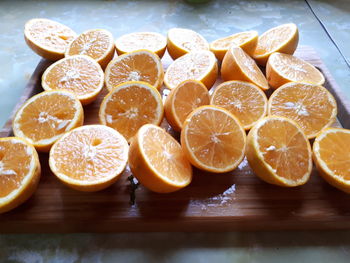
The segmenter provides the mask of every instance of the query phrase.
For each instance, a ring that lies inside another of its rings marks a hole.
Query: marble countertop
[[[134,31],[155,31],[164,34],[172,27],[187,27],[199,32],[209,41],[244,30],[256,30],[261,33],[271,27],[292,21],[298,25],[300,32],[300,44],[314,47],[321,57],[345,95],[350,98],[350,70],[339,50],[349,62],[350,52],[348,46],[350,39],[350,5],[348,0],[327,1],[308,0],[309,4],[320,19],[339,48],[338,50],[314,15],[305,1],[241,1],[210,1],[206,4],[190,5],[182,1],[4,1],[0,2],[0,125],[2,126],[11,112],[40,58],[27,47],[23,38],[23,25],[29,19],[35,17],[46,17],[66,24],[78,32],[93,28],[104,28],[112,32],[115,37]],[[350,231],[314,232],[202,233],[152,233],[84,234],[0,235],[0,262],[156,262],[283,262],[292,257],[295,262],[349,262],[350,250]]]

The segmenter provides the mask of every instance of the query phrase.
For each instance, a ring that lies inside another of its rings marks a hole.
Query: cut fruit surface
[[[102,29],[92,29],[87,31],[86,31],[81,34],[74,39],[69,45],[66,50],[65,55],[66,57],[76,55],[86,55],[91,57],[97,61],[104,69],[112,59],[114,55],[115,50],[114,49],[113,36],[109,31]]]
[[[279,53],[273,53],[269,58],[266,68],[266,73],[267,79],[269,83],[272,88],[276,89],[282,85],[291,82],[296,82],[307,83],[317,85],[323,85],[325,81],[323,74],[311,64],[303,60],[291,55]]]
[[[213,86],[217,78],[218,72],[218,68],[217,61],[214,54],[209,51],[193,51],[179,58],[172,63],[168,68],[165,74],[164,78],[164,82],[169,89],[172,89],[179,85],[183,81],[191,79],[200,81],[209,89]]]
[[[194,31],[189,29],[179,28],[173,28],[168,31],[167,38],[167,49],[170,55],[174,60],[192,51],[209,50],[209,45],[205,38],[198,33]]]
[[[160,58],[154,53],[150,51],[146,50],[140,50],[132,52],[120,56],[110,62],[107,67],[105,71],[105,84],[109,91],[118,85],[124,82],[131,81],[141,81],[146,82],[155,87],[159,90],[162,85],[164,73],[162,64]]]
[[[84,105],[88,104],[95,100],[103,87],[104,79],[104,74],[99,64],[95,60],[88,56],[84,55],[77,55],[69,57],[57,61],[46,69],[42,77],[42,86],[44,90],[66,90],[74,93],[81,102]]]
[[[214,41],[210,44],[210,50],[214,53],[218,60],[222,61],[226,53],[232,45],[238,46],[242,48],[247,54],[251,56],[254,52],[258,42],[258,32],[256,31],[245,31],[247,32],[242,32],[234,34],[230,36],[218,39]]]
[[[240,121],[243,126],[245,130],[249,130],[257,121],[264,117],[267,113],[267,98],[264,92],[259,88],[253,84],[247,82],[239,81],[229,81],[223,83],[216,87],[211,97],[210,102],[211,105],[215,105],[224,108],[233,114]]]
[[[38,155],[34,147],[24,140],[20,138],[12,137],[5,138],[0,138],[0,213],[6,212],[18,206],[27,200],[36,190],[40,177],[41,170]]]
[[[101,123],[115,129],[119,132],[129,141],[136,133],[141,126],[148,123],[159,125],[163,118],[164,110],[161,96],[155,88],[147,83],[143,82],[126,82],[117,86],[105,97],[100,106],[99,117]]]
[[[274,92],[269,99],[268,112],[269,115],[273,115],[284,116],[297,122],[304,132],[306,136],[310,139],[314,138],[322,129],[328,127],[333,124],[336,119],[337,111],[337,106],[336,101],[327,89],[321,86],[298,83],[287,83]]]
[[[66,49],[68,45],[76,36],[76,34],[73,30],[66,26],[57,22],[48,19],[38,18],[29,20],[25,25],[24,34],[25,40],[28,46],[36,53],[44,58],[54,61],[63,58]]]
[[[164,105],[165,115],[169,124],[177,131],[181,131],[184,122],[186,118],[192,111],[200,106],[207,105],[209,104],[209,94],[207,88],[201,82],[194,80],[188,80],[179,84],[176,88],[171,91],[166,100]]]
[[[248,55],[239,47],[232,46],[227,52],[223,60],[221,68],[221,74],[222,78],[226,81],[231,80],[237,80],[246,81],[254,84],[263,90],[267,90],[269,88],[268,83],[264,75],[258,66],[252,58]]]
[[[112,128],[102,125],[87,125],[75,129],[67,133],[56,142],[50,150],[49,163],[51,170],[57,177],[61,181],[68,186],[74,189],[82,191],[96,191],[101,190],[109,186],[115,182],[126,167],[128,156],[128,143],[122,135]]]
[[[314,159],[317,169],[322,177],[330,184],[339,189],[347,193],[350,193],[350,147],[349,149],[350,141],[350,130],[346,129],[334,128],[329,128],[322,131],[316,138],[313,145],[313,155]]]
[[[247,150],[246,154],[249,164],[257,176],[268,183],[286,187],[292,187],[304,184],[308,181],[312,170],[312,156],[310,144],[300,127],[293,121],[284,117],[276,116],[269,116],[259,121],[250,131],[247,138]]]
[[[239,122],[231,113],[224,109],[214,106],[201,106],[192,112],[185,121],[181,133],[181,144],[184,152],[191,163],[198,168],[207,171],[217,173],[222,173],[234,170],[244,158],[246,139],[245,131]]]
[[[115,45],[118,55],[120,55],[134,51],[142,49],[148,50],[157,54],[161,59],[165,53],[167,42],[166,38],[162,35],[158,33],[152,32],[136,32],[134,33],[126,34],[120,37],[115,41]]]
[[[16,114],[13,123],[13,131],[16,137],[24,138],[34,146],[37,150],[46,152],[50,150],[52,144],[66,132],[71,130],[79,126],[83,125],[84,117],[83,108],[81,104],[74,94],[70,92],[61,90],[54,90],[50,91],[44,91],[32,97],[26,101]]]
[[[270,55],[275,52],[279,52],[287,54],[293,54],[296,49],[298,45],[299,39],[299,34],[297,26],[292,23],[284,24],[270,29],[261,35],[258,39],[258,43],[254,53],[253,57],[259,65],[265,66]]]
[[[154,192],[165,193],[173,192],[181,189],[189,185],[192,179],[192,168],[190,164],[183,153],[180,145],[173,137],[160,127],[150,124],[146,124],[139,129],[130,146],[129,159],[130,168],[133,174],[141,183],[143,185]]]

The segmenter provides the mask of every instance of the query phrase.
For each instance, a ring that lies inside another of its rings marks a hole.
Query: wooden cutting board
[[[320,178],[314,169],[310,180],[306,185],[290,189],[282,188],[264,183],[255,176],[245,159],[234,172],[223,174],[211,174],[196,170],[193,181],[190,186],[178,192],[170,194],[155,194],[140,186],[136,191],[136,204],[130,204],[131,187],[127,178],[130,174],[128,168],[114,185],[105,190],[94,193],[84,193],[72,190],[61,184],[49,170],[47,154],[40,154],[42,169],[42,177],[37,191],[26,203],[10,212],[0,215],[0,233],[49,232],[108,232],[131,231],[218,231],[241,230],[282,230],[305,229],[350,229],[350,196],[330,186]],[[326,77],[326,86],[337,99],[339,111],[338,120],[343,127],[350,128],[350,104],[345,102],[334,80],[325,66],[311,47],[299,47],[296,53],[297,56],[304,59],[319,68]],[[14,111],[30,96],[41,91],[41,74],[51,63],[43,60],[38,65],[23,93],[19,103]],[[97,101],[85,108],[85,124],[97,123],[99,103],[106,93],[104,90]],[[11,126],[11,117],[0,133],[1,137],[12,135]],[[171,61],[168,56],[162,59],[166,67]],[[172,132],[165,120],[162,126]]]

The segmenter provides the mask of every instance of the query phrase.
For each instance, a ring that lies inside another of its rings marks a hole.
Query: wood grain
[[[50,171],[46,154],[40,154],[42,169],[42,176],[37,192],[24,204],[10,212],[0,215],[0,233],[55,232],[107,232],[130,231],[218,231],[241,230],[282,230],[305,229],[350,229],[350,196],[330,186],[322,180],[314,170],[309,182],[301,187],[290,189],[273,186],[265,183],[254,176],[245,159],[235,171],[225,174],[211,174],[196,170],[193,181],[190,186],[176,193],[164,195],[153,193],[141,186],[136,191],[136,205],[129,204],[130,187],[127,177],[130,173],[127,168],[120,180],[108,189],[95,193],[84,193],[71,190],[59,182]],[[338,118],[342,126],[350,128],[350,105],[344,98],[334,80],[320,59],[310,47],[300,47],[295,54],[308,61],[320,69],[326,77],[326,86],[337,99],[339,111]],[[41,74],[50,63],[42,60],[39,64],[25,90],[16,109],[28,98],[41,90],[40,85]],[[103,91],[97,101],[84,108],[86,119],[85,124],[97,123],[99,103],[107,91]],[[1,137],[11,135],[11,118],[0,132]],[[162,126],[178,137],[164,120]],[[164,58],[164,64],[169,65],[169,58]]]

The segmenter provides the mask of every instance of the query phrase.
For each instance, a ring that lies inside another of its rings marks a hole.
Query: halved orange
[[[97,61],[104,69],[112,59],[115,51],[114,47],[113,38],[112,34],[108,31],[103,29],[92,29],[84,32],[75,38],[69,45],[66,50],[65,55],[66,57],[76,55],[86,55],[91,57]]]
[[[129,154],[129,162],[130,168],[134,176],[139,180],[142,185],[155,192],[162,193],[170,193],[181,189],[189,185],[192,179],[192,168],[182,151],[180,144],[169,134],[163,129],[157,126],[150,124],[146,124],[140,128],[136,135],[131,142]]]
[[[186,80],[178,85],[175,89],[171,90],[171,91],[166,100],[164,105],[165,115],[168,122],[172,127],[175,131],[181,131],[184,122],[186,118],[192,111],[200,106],[207,105],[209,104],[209,94],[206,86],[200,82],[196,80]]]
[[[309,179],[312,169],[312,155],[310,143],[300,127],[293,121],[284,117],[276,116],[269,116],[259,121],[250,131],[247,138],[247,150],[246,155],[250,166],[258,177],[268,183],[286,187],[292,187],[305,184]]]
[[[210,43],[210,50],[214,53],[218,60],[222,61],[225,55],[229,48],[233,45],[241,47],[247,54],[251,56],[254,52],[258,42],[258,32],[256,31],[244,31],[246,32],[242,32],[234,34],[230,36],[218,39]]]
[[[20,138],[12,137],[5,138],[0,138],[0,213],[6,212],[18,206],[27,200],[35,191],[39,182],[41,169],[38,155],[34,147],[24,140]]]
[[[346,129],[334,128],[328,128],[319,133],[315,140],[313,144],[313,153],[314,161],[316,165],[317,169],[322,177],[330,184],[335,187],[347,193],[350,193],[350,147],[349,149],[350,141],[350,130]]]
[[[150,51],[146,50],[138,50],[120,56],[111,61],[108,65],[105,71],[105,83],[108,90],[111,91],[115,87],[120,84],[124,82],[131,81],[141,81],[146,82],[155,87],[159,90],[162,85],[164,73],[162,64],[160,58],[154,53]]]
[[[119,132],[129,141],[136,133],[141,126],[148,123],[159,125],[163,118],[164,110],[161,96],[155,88],[147,83],[143,82],[136,82],[132,81],[123,83],[117,86],[105,97],[100,106],[99,115],[100,123],[106,125],[115,129]]]
[[[181,144],[184,152],[191,164],[202,170],[217,173],[222,173],[234,170],[244,158],[246,142],[246,135],[244,129],[236,118],[229,112],[222,108],[214,106],[201,106],[193,111],[188,117],[184,123],[181,133]]]
[[[210,102],[211,105],[215,105],[224,108],[230,112],[240,121],[243,126],[245,130],[249,130],[255,123],[264,117],[267,113],[267,98],[264,92],[259,88],[253,84],[247,82],[239,81],[229,81],[223,83],[216,87],[211,97]]]
[[[115,45],[118,55],[120,55],[134,51],[142,49],[148,50],[153,52],[157,54],[161,59],[165,53],[167,42],[166,38],[162,35],[158,33],[152,32],[136,32],[134,33],[126,34],[121,36],[115,41]]]
[[[223,60],[221,68],[221,75],[224,81],[233,80],[237,80],[246,81],[254,84],[263,90],[269,89],[268,83],[264,75],[258,66],[252,58],[244,52],[242,48],[234,46],[232,46],[227,52]]]
[[[34,146],[37,150],[47,152],[49,151],[53,143],[65,133],[79,126],[83,125],[84,117],[83,108],[81,104],[74,94],[70,92],[62,90],[53,90],[51,91],[44,91],[28,99],[21,108],[17,112],[13,121],[13,131],[16,137],[24,138]]]
[[[167,50],[170,55],[174,60],[192,51],[209,50],[209,45],[205,38],[198,33],[194,31],[189,29],[179,28],[173,28],[168,31],[167,38]]]
[[[112,128],[102,125],[87,125],[75,129],[62,136],[53,146],[50,151],[49,162],[51,170],[58,179],[68,186],[74,189],[88,192],[101,190],[113,184],[119,177],[126,167],[128,156],[128,143],[122,135]]]
[[[309,63],[301,59],[291,55],[278,53],[274,53],[269,57],[266,68],[266,73],[267,79],[271,87],[275,89],[289,82],[296,82],[307,83],[317,85],[323,85],[325,81],[323,74],[319,70]]]
[[[44,90],[66,90],[74,93],[84,106],[94,101],[103,87],[104,79],[104,74],[99,64],[95,60],[88,56],[84,55],[74,55],[57,61],[46,69],[42,77],[42,86]]]
[[[47,19],[39,18],[35,18],[37,19],[32,19],[26,22],[24,30],[24,37],[27,44],[33,51],[44,58],[54,61],[63,58],[66,48],[71,41],[76,37],[76,33],[68,27],[60,23]]]
[[[268,113],[270,115],[284,116],[297,122],[309,139],[315,138],[318,132],[319,132],[324,128],[328,127],[333,124],[336,119],[337,111],[337,106],[336,101],[327,89],[321,86],[299,83],[290,82],[282,86],[273,93],[269,98]]]
[[[217,61],[214,54],[209,51],[193,51],[175,60],[168,68],[165,74],[164,78],[164,82],[169,89],[172,89],[179,85],[183,81],[191,79],[200,81],[209,89],[213,86],[217,78],[218,72],[218,68]]]
[[[253,55],[253,57],[259,65],[265,66],[270,55],[275,52],[279,52],[287,54],[293,54],[296,49],[298,45],[299,39],[299,34],[297,26],[292,23],[284,24],[270,29],[261,35],[258,39],[258,44]]]

